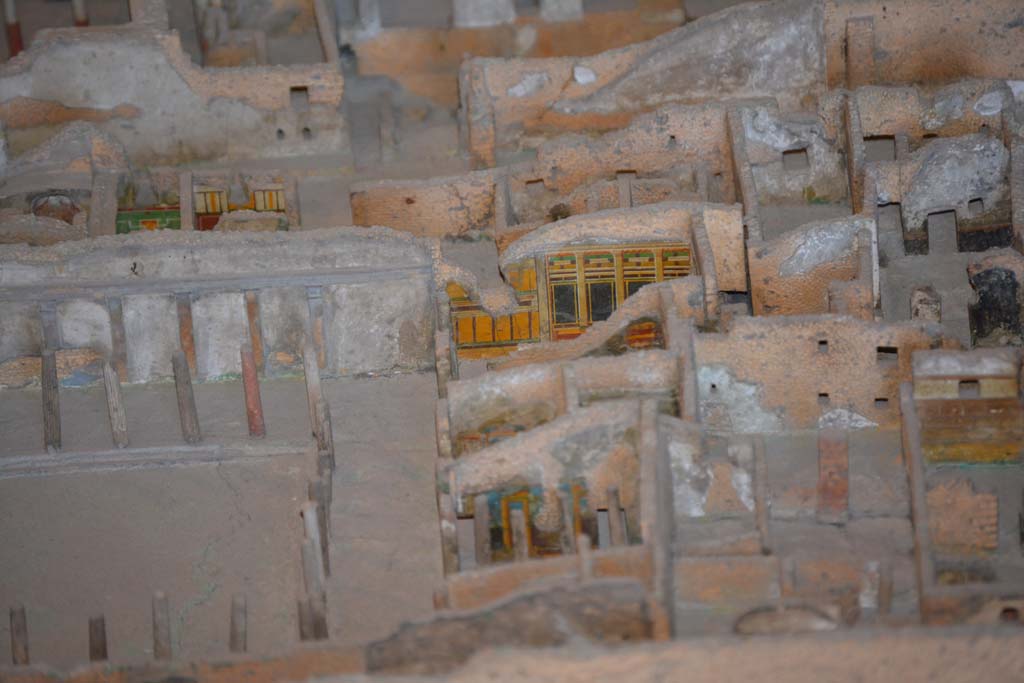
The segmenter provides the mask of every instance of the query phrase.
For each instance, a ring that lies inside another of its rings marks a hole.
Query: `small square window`
[[[899,357],[899,352],[897,347],[885,346],[878,346],[876,349],[876,358],[879,365],[888,366],[890,367],[898,365]]]
[[[879,410],[887,410],[889,407],[889,399],[885,398],[876,398],[874,401],[875,408]]]
[[[797,149],[784,151],[782,159],[783,163],[783,169],[787,171],[803,171],[810,168],[809,156],[806,148]]]
[[[975,399],[980,398],[980,384],[978,380],[961,380],[958,385],[958,394],[960,399]]]
[[[830,397],[828,393],[818,393],[818,404],[824,407],[830,405]]]
[[[827,340],[819,340],[817,343],[818,353],[827,353],[829,349],[829,344]]]
[[[294,87],[290,88],[290,105],[293,110],[297,112],[304,112],[310,110],[309,92],[307,87]]]
[[[984,213],[984,203],[982,199],[978,198],[971,200],[968,204],[968,215],[973,218],[980,216]]]
[[[956,234],[958,228],[956,214],[955,210],[946,210],[928,214],[925,224],[925,229],[931,233],[946,234]]]
[[[864,139],[865,157],[865,161],[869,162],[884,161],[895,161],[897,158],[895,136],[869,136]]]

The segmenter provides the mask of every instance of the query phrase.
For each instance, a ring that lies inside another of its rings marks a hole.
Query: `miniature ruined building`
[[[5,1],[7,61],[0,65],[0,598],[0,679],[18,681],[312,679],[559,680],[569,666],[588,680],[658,680],[669,671],[699,681],[752,671],[778,679],[795,667],[863,681],[884,660],[887,676],[1020,679],[1024,566],[1024,8],[1017,0],[714,0],[432,0]]]

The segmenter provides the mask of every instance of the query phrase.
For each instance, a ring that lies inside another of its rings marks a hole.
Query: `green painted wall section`
[[[179,208],[175,208],[122,211],[118,212],[116,220],[116,234],[124,234],[145,229],[180,229],[181,225]],[[149,223],[153,222],[149,226],[143,222]]]

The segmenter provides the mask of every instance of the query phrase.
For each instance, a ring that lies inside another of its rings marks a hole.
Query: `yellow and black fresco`
[[[517,296],[518,309],[510,315],[491,317],[455,283],[448,286],[452,315],[452,327],[459,356],[464,359],[490,358],[508,354],[520,344],[548,340],[566,340],[578,336],[595,323],[608,319],[623,301],[647,284],[690,275],[692,268],[690,246],[682,243],[655,243],[640,245],[604,245],[560,249],[532,259],[526,259],[508,269],[506,275]],[[631,339],[640,347],[656,335],[652,323],[631,331]]]
[[[451,302],[452,328],[459,355],[464,358],[486,358],[504,355],[521,343],[540,341],[541,317],[537,301],[537,277],[532,261],[522,266],[516,266],[507,273],[509,283],[515,291],[518,303],[516,311],[510,315],[498,316],[489,316],[477,302],[473,301],[459,285],[450,282],[447,289]]]
[[[256,189],[248,193],[248,203],[240,205],[229,203],[227,190],[202,187],[194,191],[193,196],[196,229],[201,231],[214,229],[223,214],[230,211],[245,210],[282,213],[286,212],[286,204],[284,190],[278,187]]]

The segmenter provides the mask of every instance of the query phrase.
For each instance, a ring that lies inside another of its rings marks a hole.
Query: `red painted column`
[[[71,4],[74,24],[77,27],[89,26],[89,19],[86,4],[86,0],[72,0]]]
[[[848,516],[849,478],[848,433],[843,429],[820,428],[818,436],[818,451],[819,477],[817,489],[817,518],[819,522],[836,524],[845,522]]]
[[[20,53],[24,48],[19,20],[18,20],[16,4],[15,0],[4,0],[4,7],[9,57],[13,57]]]
[[[244,394],[249,432],[250,436],[260,438],[265,437],[265,425],[256,364],[252,347],[248,344],[244,344],[240,352]]]

